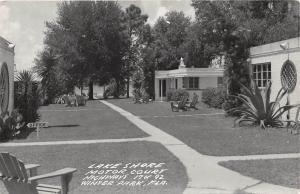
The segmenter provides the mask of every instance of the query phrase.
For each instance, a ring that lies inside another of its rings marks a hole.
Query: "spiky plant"
[[[238,119],[238,123],[245,122],[249,122],[255,125],[259,125],[262,128],[266,128],[266,126],[275,127],[279,127],[283,126],[283,121],[282,123],[281,117],[285,112],[295,107],[297,105],[287,105],[281,106],[280,103],[283,98],[287,93],[286,89],[281,88],[278,93],[274,101],[270,102],[271,86],[271,82],[268,83],[266,87],[265,95],[262,95],[256,83],[252,80],[251,80],[253,87],[252,89],[247,88],[244,84],[240,84],[244,91],[244,94],[239,94],[235,97],[239,99],[243,102],[243,105],[239,107],[233,108],[231,111],[240,115],[240,119]]]
[[[37,85],[34,80],[35,80],[35,77],[32,71],[24,70],[18,74],[16,78],[18,82],[18,88],[20,88],[14,95],[14,100],[15,108],[19,109],[20,113],[24,118],[25,123],[26,122],[32,122],[36,121],[39,117],[39,115],[37,111],[39,106],[40,100],[39,92],[37,88]]]

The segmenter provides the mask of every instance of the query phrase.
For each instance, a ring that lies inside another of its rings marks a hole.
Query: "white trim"
[[[260,53],[256,54],[250,55],[250,58],[256,58],[268,56],[272,55],[276,55],[288,53],[298,52],[300,51],[300,47],[298,48],[293,48],[286,50],[281,50],[269,52]]]
[[[156,79],[169,78],[189,77],[210,77],[223,76],[224,70],[224,69],[205,68],[181,68],[183,69],[179,69],[164,71],[155,71],[155,77]]]

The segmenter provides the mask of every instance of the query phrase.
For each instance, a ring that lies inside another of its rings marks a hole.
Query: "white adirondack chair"
[[[19,160],[14,156],[8,153],[0,153],[0,178],[3,182],[9,194],[67,194],[69,189],[69,183],[72,178],[72,174],[77,170],[74,168],[66,168],[56,171],[42,175],[37,175],[37,168],[41,165],[35,164],[30,164],[26,165],[20,160]],[[61,186],[56,186],[44,184],[38,184],[37,181],[42,179],[51,178],[54,177],[61,177]]]

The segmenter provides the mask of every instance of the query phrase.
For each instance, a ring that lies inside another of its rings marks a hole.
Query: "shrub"
[[[212,97],[213,97],[214,93],[214,88],[207,88],[203,90],[202,95],[202,99],[201,99],[203,103],[204,103],[210,106]]]
[[[145,90],[146,89],[141,88],[143,89],[138,90],[134,89],[133,92],[134,99],[135,103],[148,103],[150,99],[150,97]]]
[[[0,140],[6,140],[10,139],[15,135],[17,131],[20,131],[24,126],[25,128],[25,123],[23,119],[23,116],[19,113],[17,109],[13,110],[10,116],[8,112],[2,114],[0,117]]]
[[[207,88],[203,91],[202,96],[202,102],[206,104],[210,107],[218,108],[221,109],[224,102],[225,102],[226,94],[226,90],[224,88],[220,87],[218,88]]]
[[[265,95],[262,95],[261,92],[255,82],[252,79],[253,88],[250,89],[242,84],[240,84],[244,90],[244,94],[239,94],[235,97],[239,99],[243,102],[243,106],[232,109],[231,112],[235,112],[240,114],[239,124],[244,121],[249,122],[255,125],[259,125],[261,128],[265,128],[266,126],[275,127],[280,127],[284,124],[281,120],[281,116],[287,111],[297,106],[291,105],[280,106],[280,102],[287,93],[287,91],[282,88],[280,89],[274,102],[270,101],[271,86],[271,82],[267,84]]]
[[[222,106],[223,110],[225,111],[227,115],[232,116],[239,116],[239,115],[236,111],[236,113],[231,111],[231,109],[236,108],[241,106],[242,104],[241,100],[238,99],[230,96],[228,96],[225,100],[225,101]]]
[[[40,98],[39,93],[37,90],[30,94],[32,95],[19,93],[15,94],[15,99],[14,104],[15,102],[15,108],[19,109],[20,114],[23,115],[24,119],[24,120],[26,123],[30,122],[34,122],[39,119],[39,115],[37,111],[39,107],[40,103]]]
[[[183,95],[184,96],[189,97],[189,93],[185,90],[181,89],[175,89],[168,91],[166,95],[167,97],[167,101],[179,101]]]
[[[109,96],[113,96],[115,98],[119,98],[121,96],[125,95],[126,91],[124,83],[119,85],[119,89],[117,88],[117,84],[115,80],[113,80],[115,79],[111,80],[109,84],[105,90],[103,96],[105,99],[109,97]]]

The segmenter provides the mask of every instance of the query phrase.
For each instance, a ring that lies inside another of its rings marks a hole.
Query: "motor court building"
[[[1,112],[7,109],[10,113],[13,109],[14,105],[13,99],[14,99],[14,50],[14,45],[10,42],[0,36],[0,72],[1,70],[0,79],[0,106]]]
[[[201,98],[202,94],[202,90],[209,87],[217,87],[223,84],[223,75],[224,71],[223,67],[198,68],[190,67],[192,68],[187,68],[184,64],[182,57],[178,69],[162,71],[155,71],[155,100],[166,100],[166,95],[168,91],[176,89],[184,89],[188,91],[191,97],[194,92]]]
[[[300,56],[299,37],[295,38],[272,43],[258,46],[250,48],[250,70],[253,78],[256,82],[259,87],[263,92],[265,88],[268,81],[272,81],[271,94],[271,100],[275,99],[277,94],[281,87],[285,87],[289,92],[283,103],[296,104],[300,104]],[[290,111],[290,120],[295,118],[296,109]]]

